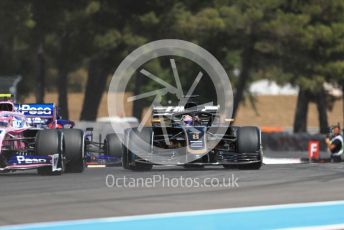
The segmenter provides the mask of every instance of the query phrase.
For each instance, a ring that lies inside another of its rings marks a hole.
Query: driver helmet
[[[183,120],[184,124],[188,126],[192,125],[193,120],[191,116],[189,115],[185,115],[183,118]]]

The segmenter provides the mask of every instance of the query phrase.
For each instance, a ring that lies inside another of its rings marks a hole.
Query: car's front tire
[[[237,131],[237,143],[238,153],[243,154],[252,154],[257,153],[256,157],[258,158],[253,160],[258,160],[259,162],[250,163],[238,165],[239,170],[240,169],[253,170],[257,170],[261,168],[262,164],[261,138],[261,134],[259,128],[257,127],[252,126],[249,126],[245,127],[240,127]]]
[[[78,129],[61,129],[64,135],[65,150],[66,162],[66,172],[71,173],[79,173],[83,172],[85,167],[84,156],[85,143],[83,130]]]
[[[138,158],[137,154],[135,154],[141,152],[139,151],[149,152],[151,151],[149,147],[149,143],[151,143],[152,130],[148,127],[144,127],[141,131],[141,132],[136,128],[126,130],[122,156],[122,164],[124,169],[129,169],[135,171],[148,171],[152,169],[153,165],[148,162],[146,163],[136,162],[135,163],[133,158]],[[147,143],[147,145],[140,145],[138,144],[143,141]]]
[[[63,137],[63,133],[56,129],[47,129],[45,130],[41,130],[37,132],[36,137],[36,141],[35,150],[37,155],[40,156],[46,156],[55,154],[59,154],[59,159],[58,166],[63,170],[53,172],[52,170],[52,166],[47,166],[38,168],[37,171],[39,175],[61,175],[64,171],[65,167],[64,154],[64,148],[63,143],[64,139]]]
[[[113,134],[108,134],[105,139],[105,150],[106,154],[112,156],[117,157],[121,157],[122,155],[122,144],[117,134],[115,133],[111,133]]]

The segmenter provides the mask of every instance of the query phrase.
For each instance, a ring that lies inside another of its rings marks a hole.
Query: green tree
[[[85,1],[79,0],[81,1],[58,1],[54,9],[57,16],[56,21],[54,21],[54,30],[49,33],[46,37],[46,44],[51,60],[52,64],[57,70],[58,77],[57,80],[58,100],[58,104],[60,108],[60,113],[64,118],[68,119],[69,115],[68,100],[68,75],[73,71],[83,66],[84,61],[90,53],[89,44],[92,40],[89,34],[87,25],[84,22],[88,16],[85,9],[86,7]]]
[[[287,2],[279,12],[275,20],[269,26],[276,42],[274,43],[278,49],[277,55],[281,66],[285,72],[290,73],[290,78],[284,80],[294,83],[300,87],[294,122],[294,132],[307,132],[307,121],[308,105],[310,101],[314,101],[317,105],[319,117],[320,133],[326,133],[328,125],[327,112],[326,93],[323,88],[323,82],[340,83],[343,78],[343,39],[344,35],[343,31],[344,27],[343,21],[344,1],[320,1]]]
[[[270,43],[274,41],[269,36],[269,28],[266,26],[276,17],[276,13],[283,5],[283,1],[275,0],[266,0],[238,1],[224,0],[222,1],[216,1],[208,6],[193,14],[191,13],[185,15],[179,22],[184,31],[191,31],[193,38],[215,55],[223,64],[231,76],[234,70],[239,70],[239,75],[237,79],[232,77],[231,80],[235,87],[234,103],[233,108],[233,117],[235,118],[240,104],[243,98],[244,93],[252,79],[255,72],[272,65],[273,59],[270,49],[271,49]]]

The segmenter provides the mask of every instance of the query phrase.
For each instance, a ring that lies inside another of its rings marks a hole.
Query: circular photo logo
[[[203,159],[209,151],[213,151],[227,130],[233,109],[233,94],[228,75],[217,59],[206,50],[199,46],[190,42],[176,39],[165,39],[148,43],[138,48],[131,53],[122,61],[112,77],[109,87],[108,98],[108,112],[110,117],[127,116],[126,108],[134,103],[138,107],[144,107],[138,126],[133,128],[131,122],[112,122],[111,125],[116,133],[122,133],[121,138],[124,148],[124,154],[128,154],[133,161],[167,165],[181,165]]]

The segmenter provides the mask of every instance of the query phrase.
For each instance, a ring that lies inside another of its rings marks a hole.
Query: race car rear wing
[[[55,107],[53,103],[47,103],[45,104],[15,104],[16,111],[21,113],[27,117],[31,117],[50,118],[54,118],[55,116]]]
[[[180,113],[186,111],[184,107],[185,106],[156,106],[158,107],[153,107],[152,111],[152,115],[155,116],[168,116],[172,115],[176,113]],[[206,112],[214,114],[214,115],[219,111],[220,105],[214,106],[212,105],[210,106],[207,105],[197,109],[202,112]]]
[[[185,107],[183,106],[159,106],[153,107],[152,112],[152,117],[151,122],[153,126],[158,126],[162,123],[167,126],[171,125],[172,120],[174,120],[174,115],[181,113],[195,110],[200,112],[204,112],[212,114],[213,118],[213,119],[217,119],[218,112],[220,107],[219,105],[215,106],[211,105],[203,105],[205,106],[200,106],[194,107],[190,109],[185,109]]]
[[[31,126],[37,128],[41,127],[45,127],[51,124],[56,127],[56,112],[55,105],[52,103],[44,103],[46,104],[41,103],[43,104],[15,104],[15,111],[18,112],[22,113],[26,118],[27,123]]]

